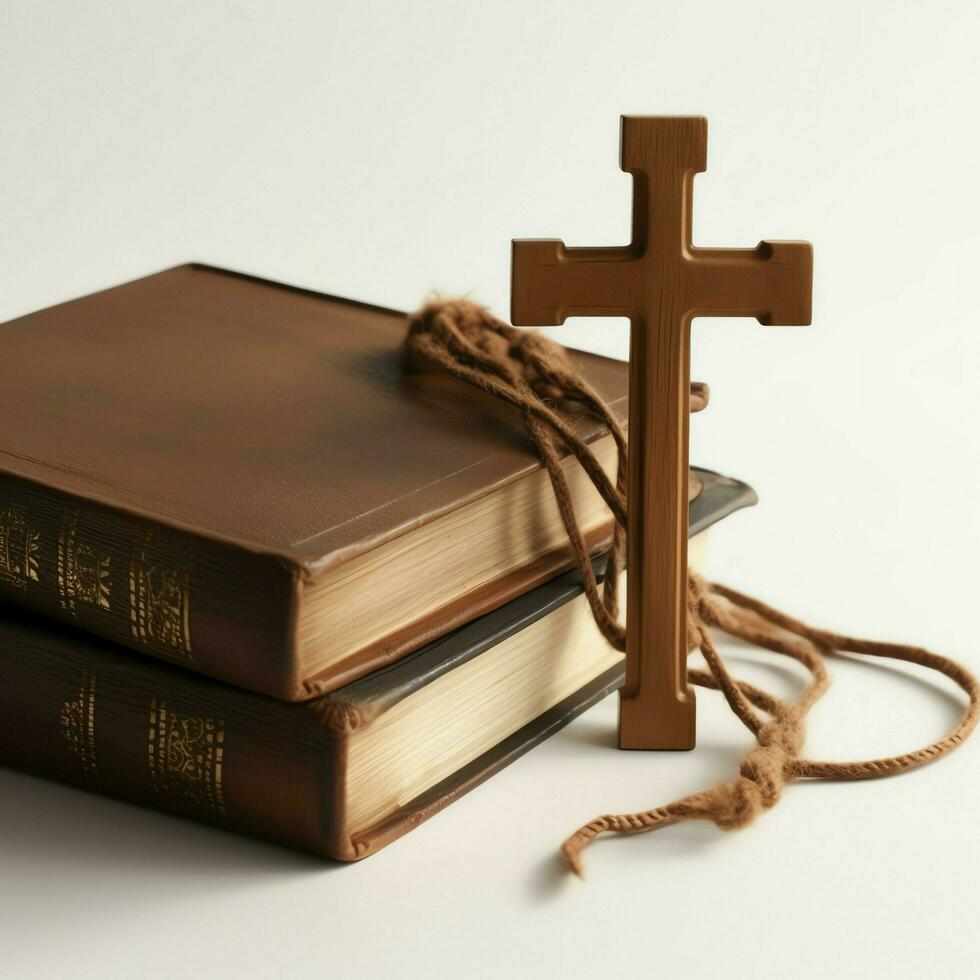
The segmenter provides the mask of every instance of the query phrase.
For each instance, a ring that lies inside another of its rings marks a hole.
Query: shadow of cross
[[[561,325],[567,316],[616,316],[630,319],[627,638],[626,682],[621,691],[619,745],[631,749],[692,749],[695,743],[695,702],[687,683],[688,422],[690,402],[690,323],[695,316],[750,316],[770,325],[810,324],[813,248],[806,242],[763,242],[751,249],[710,249],[691,245],[692,176],[706,168],[707,121],[701,117],[622,117],[621,167],[633,176],[632,243],[623,247],[568,248],[559,240],[514,240],[512,275],[512,323],[525,326]]]

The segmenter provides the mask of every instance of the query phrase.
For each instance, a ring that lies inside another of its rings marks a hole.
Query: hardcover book
[[[514,410],[435,371],[421,379],[406,370],[400,352],[407,324],[400,313],[199,265],[186,265],[20,318],[0,327],[2,442],[0,446],[0,597],[118,643],[254,691],[292,701],[316,697],[395,660],[560,573],[570,565],[567,543],[544,470]],[[626,366],[604,358],[570,352],[576,364],[620,416],[626,412]],[[596,552],[606,546],[611,522],[591,485],[570,461],[568,471],[578,515]],[[612,468],[612,439],[591,418],[576,417],[572,423]]]
[[[623,659],[598,634],[575,574],[568,572],[541,585],[424,648],[333,693],[300,703],[286,703],[121,649],[76,630],[9,606],[0,610],[0,761],[5,765],[342,860],[361,858],[396,838],[504,766],[622,683]],[[690,505],[692,563],[696,563],[706,526],[756,498],[746,485],[705,471],[699,474],[704,489]]]

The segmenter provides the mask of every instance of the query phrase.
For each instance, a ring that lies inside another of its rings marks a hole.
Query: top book
[[[568,547],[544,471],[515,410],[438,372],[407,373],[402,362],[404,314],[199,265],[186,265],[17,319],[0,327],[0,414],[4,421],[0,461],[0,596],[130,647],[284,700],[302,700],[325,693],[400,657],[557,574],[569,565]],[[622,418],[627,409],[625,364],[572,351],[573,360]],[[580,519],[596,552],[607,544],[611,524],[598,496],[570,459],[566,462]],[[591,417],[569,417],[612,471],[613,440]]]

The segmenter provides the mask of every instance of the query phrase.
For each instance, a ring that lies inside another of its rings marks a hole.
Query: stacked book
[[[400,355],[406,322],[397,312],[191,264],[20,318],[0,327],[0,413],[0,763],[109,795],[337,858],[357,859],[390,842],[559,728],[622,683],[623,663],[593,628],[545,473],[514,410],[437,372],[408,372]],[[693,555],[707,526],[755,499],[748,486],[707,471],[695,471],[690,508]],[[611,536],[611,519],[591,485],[569,460],[566,467],[578,515],[599,563]],[[622,418],[626,410],[626,365],[590,355],[573,354],[576,364]],[[566,416],[611,469],[615,461],[611,436],[571,407]]]

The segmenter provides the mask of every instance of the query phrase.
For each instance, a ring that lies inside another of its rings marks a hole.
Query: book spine
[[[336,761],[342,743],[310,724],[305,706],[279,703],[109,648],[104,650],[65,629],[4,609],[0,632],[0,764],[131,802],[324,855],[330,854]]]
[[[298,601],[298,572],[271,556],[252,553],[176,530],[123,511],[84,500],[7,474],[0,477],[0,598],[141,652],[253,690],[288,699],[295,698],[295,618]]]

